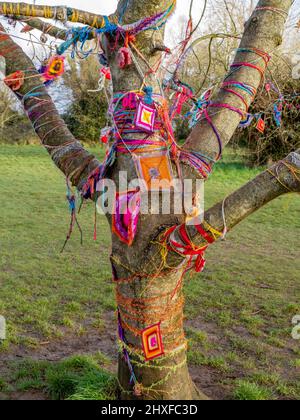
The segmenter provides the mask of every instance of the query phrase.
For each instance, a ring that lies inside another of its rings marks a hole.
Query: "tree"
[[[84,60],[80,61],[79,64],[73,60],[69,60],[71,71],[64,74],[64,83],[66,87],[70,88],[72,95],[72,102],[64,114],[63,118],[73,135],[79,140],[85,142],[98,142],[101,129],[105,126],[107,110],[108,107],[106,98],[94,91],[98,89],[97,82],[99,78],[99,65],[98,61],[93,55]]]
[[[261,165],[271,163],[276,161],[286,154],[299,148],[300,144],[299,129],[300,102],[298,93],[300,85],[299,80],[293,80],[291,76],[293,66],[288,59],[281,55],[274,59],[270,67],[270,78],[272,87],[269,92],[269,81],[263,88],[251,107],[251,113],[258,116],[264,110],[263,118],[266,124],[265,130],[263,134],[258,131],[255,123],[244,129],[238,131],[234,137],[234,143],[242,146],[246,146],[247,157],[250,164]],[[278,125],[274,117],[274,107],[282,102],[282,121]],[[283,100],[280,99],[282,94]]]
[[[272,200],[287,192],[300,192],[300,149],[285,158],[207,211],[203,222],[196,225],[185,224],[186,214],[150,215],[141,215],[135,240],[131,246],[126,245],[113,233],[112,260],[121,328],[120,335],[119,378],[122,399],[206,399],[205,395],[196,389],[190,378],[186,358],[186,344],[183,327],[183,308],[182,277],[185,272],[187,256],[194,261],[196,255],[199,270],[203,262],[203,250],[211,242],[220,238],[222,232],[229,231],[248,216]],[[81,191],[90,174],[99,167],[99,162],[85,150],[72,135],[58,114],[46,90],[35,77],[27,79],[19,92],[23,97],[24,107],[33,123],[37,117],[34,107],[38,104],[40,124],[35,126],[38,135],[56,164],[71,182]],[[256,91],[260,85],[268,60],[268,55],[281,44],[284,25],[293,0],[260,0],[250,19],[246,24],[244,34],[233,63],[235,83],[248,83]],[[241,100],[249,106],[255,97],[245,92],[237,95],[233,88],[219,90],[215,95],[205,117],[198,122],[182,147],[184,152],[194,151],[217,162],[221,149],[227,145],[241,120],[241,114],[232,111],[241,106]],[[118,49],[124,46],[124,39],[115,37],[115,31],[110,26],[104,45],[111,70],[114,92],[127,92],[141,87],[141,69],[148,74],[147,84],[157,89],[157,81],[149,69],[154,67],[163,49],[163,27],[158,31],[147,31],[137,34],[135,44],[129,44],[142,52],[143,58],[139,56],[138,66],[130,65],[121,71],[118,62]],[[60,7],[55,8],[12,3],[0,3],[0,14],[34,16],[29,25],[43,29],[43,24],[36,18],[44,17],[83,23],[95,28],[103,28],[107,23],[107,18],[73,9]],[[147,15],[152,17],[159,11],[167,10],[171,0],[120,0],[116,13],[108,17],[110,25],[120,20],[125,24],[136,22]],[[6,59],[7,75],[21,68],[32,68],[32,63],[1,27],[0,52]],[[165,355],[150,361],[145,361],[141,339],[141,331],[160,320]],[[130,155],[118,153],[116,161],[106,175],[118,185],[118,173],[126,169],[129,180],[136,178],[136,170]],[[179,167],[183,177],[195,180],[202,176],[189,165],[181,163]],[[163,241],[162,234],[172,227],[172,234]],[[38,87],[39,97],[25,96]],[[68,35],[57,28],[56,34],[63,39]],[[93,200],[97,199],[99,192],[95,191],[90,195]],[[223,105],[216,113],[212,107]],[[232,75],[227,75],[224,80],[228,81]],[[55,28],[51,25],[51,31],[55,34]],[[31,70],[33,76],[37,74],[36,70]],[[94,30],[88,35],[93,36]]]
[[[3,88],[5,89],[0,90],[0,142],[10,144],[27,144],[33,142],[35,139],[35,134],[28,119],[23,114],[18,103],[15,99],[11,92],[7,88]]]
[[[1,112],[0,125],[0,129],[3,130],[5,126],[11,118],[13,118],[14,113],[12,109],[11,108],[11,99],[7,91],[5,90],[0,92],[0,108]]]

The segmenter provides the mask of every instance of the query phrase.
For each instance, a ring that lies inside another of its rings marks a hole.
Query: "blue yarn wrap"
[[[96,30],[98,34],[106,33],[107,34],[113,34],[118,29],[118,25],[111,22],[109,20],[108,16],[104,16],[105,23],[104,27]]]
[[[69,31],[67,40],[57,47],[57,54],[60,55],[64,54],[64,53],[67,49],[73,45],[75,48],[75,46],[77,42],[81,42],[80,51],[81,49],[82,54],[86,57],[93,51],[91,50],[84,52],[83,50],[85,43],[89,38],[90,32],[91,32],[91,28],[87,26],[86,27],[78,28],[73,28]],[[74,58],[75,54],[74,50],[71,55],[73,59]]]

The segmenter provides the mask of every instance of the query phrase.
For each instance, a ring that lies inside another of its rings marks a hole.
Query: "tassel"
[[[77,219],[76,212],[76,200],[75,196],[71,193],[71,190],[69,185],[69,181],[67,179],[67,193],[66,197],[69,204],[69,208],[71,216],[69,230],[65,241],[63,246],[61,250],[61,253],[63,253],[67,244],[71,237],[74,229],[74,227],[76,224],[80,233],[81,240],[81,245],[83,245],[83,233],[80,225]]]
[[[146,86],[143,90],[145,94],[143,102],[148,105],[152,105],[153,103],[153,88],[149,86]]]
[[[277,127],[281,127],[282,119],[282,115],[283,107],[282,100],[278,101],[280,102],[274,104],[274,119],[277,126]]]
[[[101,136],[101,139],[100,139],[103,144],[106,145],[108,144],[109,140],[108,141],[108,136],[106,135]]]
[[[111,78],[111,72],[109,67],[103,67],[100,71],[101,74],[103,74],[106,80],[111,80],[112,76]]]

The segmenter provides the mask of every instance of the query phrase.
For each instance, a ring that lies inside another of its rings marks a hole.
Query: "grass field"
[[[48,398],[97,399],[113,398],[115,394],[116,353],[114,319],[115,302],[108,257],[110,245],[110,235],[105,219],[98,217],[98,242],[93,242],[93,204],[86,204],[79,218],[84,234],[84,245],[80,247],[79,234],[75,232],[64,253],[59,253],[68,231],[69,218],[64,179],[54,167],[45,151],[37,146],[0,146],[0,315],[7,317],[8,337],[0,346],[0,399]],[[291,338],[292,318],[300,312],[300,197],[290,195],[277,200],[251,217],[232,232],[225,241],[210,248],[207,255],[207,267],[204,273],[186,280],[186,329],[190,345],[188,354],[193,378],[206,394],[213,398],[251,400],[276,399],[300,399],[300,342]],[[247,168],[242,162],[228,154],[206,186],[206,206],[211,205],[256,175],[260,171]]]

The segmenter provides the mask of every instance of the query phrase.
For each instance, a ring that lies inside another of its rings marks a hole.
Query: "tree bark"
[[[117,300],[121,315],[123,328],[125,329],[128,348],[135,374],[141,384],[142,399],[189,400],[196,398],[194,385],[191,380],[189,375],[186,356],[187,344],[184,334],[183,323],[183,305],[184,299],[182,289],[183,268],[170,273],[164,273],[152,279],[147,277],[132,281],[117,282]],[[143,352],[135,349],[141,349],[141,330],[157,323],[158,318],[161,322],[161,330],[165,355],[155,361],[145,362]],[[123,357],[119,357],[119,379],[122,391],[122,399],[139,398],[132,395],[132,389],[130,385],[130,375],[127,364]],[[200,392],[201,399],[207,399],[205,395]]]
[[[88,152],[83,147],[73,136],[59,114],[53,102],[41,80],[41,76],[35,68],[32,62],[18,45],[12,41],[8,35],[2,35],[0,38],[0,54],[4,55],[6,62],[6,71],[8,75],[20,69],[30,69],[29,73],[25,74],[33,77],[25,79],[25,83],[17,93],[17,98],[21,101],[25,111],[30,119],[37,134],[41,140],[42,144],[47,150],[54,162],[59,168],[74,185],[79,186],[85,181],[87,177],[100,163]],[[29,94],[32,92],[36,93],[39,92],[38,96],[32,98]],[[0,31],[4,33],[4,28],[0,23]]]
[[[182,291],[184,260],[175,253],[169,253],[167,264],[174,269],[167,269],[161,255],[162,246],[157,244],[159,235],[170,226],[184,224],[185,214],[157,215],[148,214],[140,217],[137,236],[132,247],[127,247],[113,233],[111,258],[116,284],[116,297],[126,341],[126,345],[137,381],[135,385],[130,381],[131,373],[120,348],[119,369],[119,378],[122,399],[207,399],[201,392],[197,392],[190,378],[186,358],[186,341],[184,336],[183,317],[184,298]],[[300,190],[299,173],[300,163],[299,154],[295,153],[248,184],[208,211],[204,219],[217,230],[224,230],[224,215],[229,230],[249,215],[276,197],[287,192]],[[34,124],[36,131],[57,165],[80,189],[85,179],[99,163],[83,149],[70,133],[54,108],[50,98],[37,79],[33,78],[26,81],[21,91],[23,95],[38,87],[42,93],[40,106],[39,125]],[[163,42],[163,30],[154,33],[144,32],[137,37],[136,45],[143,53],[145,60],[138,59],[140,72],[134,65],[121,72],[117,64],[117,48],[111,48],[114,40],[107,38],[106,48],[113,79],[114,92],[139,89],[144,81],[140,71],[145,73],[155,64],[161,53],[155,47]],[[269,52],[279,45],[285,21],[282,15],[265,10],[256,11],[246,26],[242,46],[260,48]],[[218,151],[217,144],[209,124],[202,122],[197,125],[185,145],[186,149],[216,156]],[[141,334],[143,329],[160,322],[165,355],[152,361],[145,362],[142,345]],[[143,0],[131,0],[123,18],[124,24],[136,21],[147,15],[151,15],[166,8],[170,4],[170,0],[147,0],[147,11]],[[0,50],[12,49],[5,54],[9,74],[21,68],[32,68],[32,64],[22,51],[8,38],[0,38]],[[223,145],[227,144],[241,118],[224,108],[219,114],[211,116],[222,137]],[[129,181],[137,177],[131,158],[126,155],[119,155],[110,176],[118,184],[118,172],[126,170]],[[250,68],[243,68],[235,72],[235,80],[248,82],[257,87],[261,81],[258,72]],[[261,0],[258,6],[279,8],[288,12],[293,0]],[[240,106],[235,96],[220,91],[214,101]],[[197,245],[205,245],[203,238],[189,225],[189,232]],[[154,75],[150,73],[147,83],[157,91],[158,85]],[[35,99],[29,98],[24,101],[24,107],[27,111],[37,103]],[[243,53],[243,58],[238,54],[235,61],[250,61],[257,57]],[[186,176],[195,177],[195,173],[184,167]],[[120,0],[116,16],[122,10],[125,0]],[[37,8],[36,16],[43,16],[43,9]],[[26,15],[26,9],[24,5],[18,14]],[[36,115],[29,113],[29,118],[35,122]],[[65,17],[65,10],[59,11],[58,16]],[[0,13],[7,13],[0,2]],[[51,114],[46,113],[51,105]],[[88,24],[94,20],[89,17]],[[38,73],[32,69],[33,76]]]
[[[70,21],[74,23],[79,23],[93,27],[100,28],[104,26],[104,16],[95,14],[69,7],[63,6],[48,6],[23,3],[0,2],[0,15],[38,17],[57,20],[63,22]],[[113,15],[109,18],[113,20],[116,17]]]
[[[201,225],[202,229],[208,233],[207,223],[215,229],[220,232],[228,233],[237,225],[249,216],[270,202],[284,194],[293,193],[300,193],[300,149],[292,153],[281,161],[275,164],[269,169],[263,172],[255,178],[214,206],[206,211],[203,224]],[[186,229],[196,246],[200,247],[208,244],[205,240],[193,225],[189,225]],[[173,265],[183,260],[176,253],[170,253],[168,264]],[[174,233],[177,241],[181,242],[178,227]]]
[[[22,22],[26,24],[34,29],[36,29],[47,35],[64,41],[67,39],[69,31],[56,26],[52,24],[46,22],[38,18],[32,18],[24,16],[13,16],[14,20]],[[95,38],[97,36],[96,31],[94,28],[89,34],[87,38],[91,39]]]

